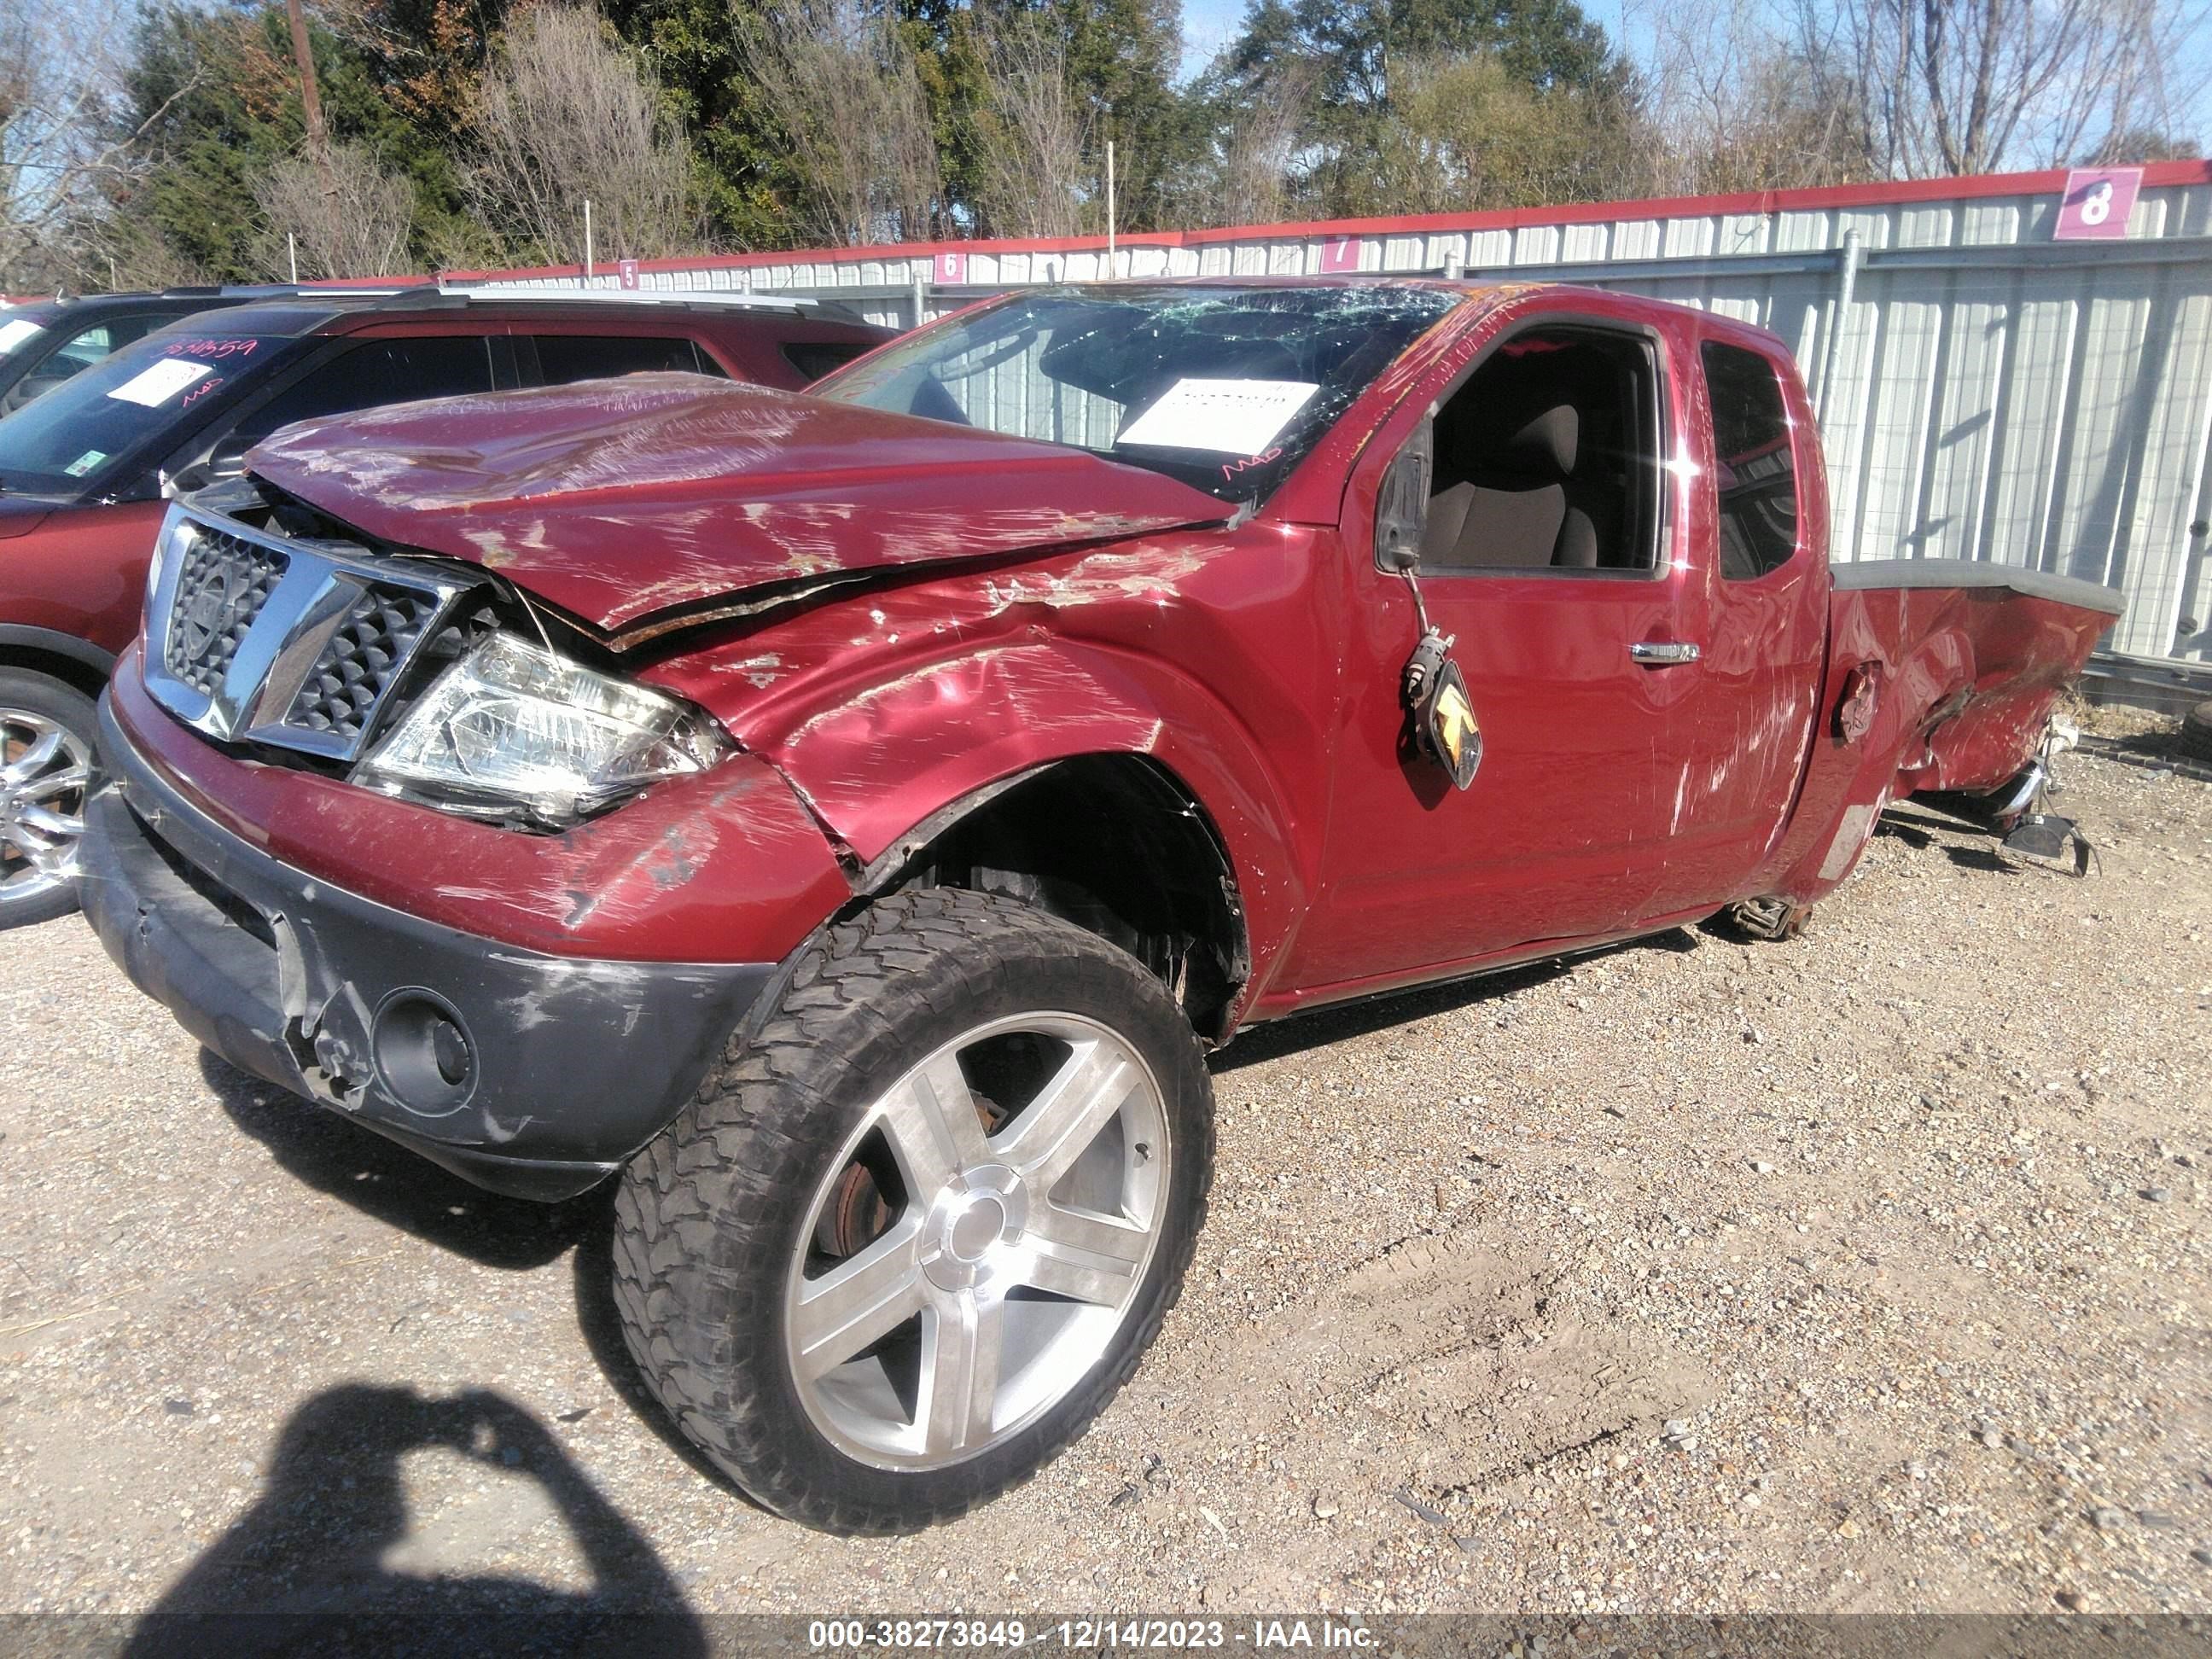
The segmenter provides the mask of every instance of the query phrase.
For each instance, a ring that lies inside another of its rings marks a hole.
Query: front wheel
[[[889,1534],[947,1520],[1024,1479],[1082,1432],[1130,1375],[1178,1293],[1204,1213],[1213,1157],[1211,1085],[1195,1036],[1171,996],[1135,959],[1093,934],[1012,902],[949,889],[890,896],[811,942],[770,1009],[746,1024],[686,1110],[630,1164],[617,1197],[616,1296],[628,1345],[657,1396],[711,1459],[770,1510],[832,1531]]]
[[[60,917],[77,908],[74,884],[94,749],[96,711],[92,701],[76,688],[39,673],[0,669],[0,931]]]

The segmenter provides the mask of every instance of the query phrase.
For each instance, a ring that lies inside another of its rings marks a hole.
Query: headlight
[[[360,763],[354,781],[386,793],[428,794],[453,810],[488,816],[525,815],[550,828],[573,823],[665,777],[703,770],[731,750],[730,742],[711,719],[671,697],[588,669],[507,635],[494,634],[442,673]]]

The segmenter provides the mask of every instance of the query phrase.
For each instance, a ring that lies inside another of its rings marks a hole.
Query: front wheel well
[[[1121,945],[1166,982],[1201,1037],[1224,1040],[1237,994],[1250,972],[1249,944],[1232,866],[1216,829],[1193,793],[1168,768],[1148,757],[1124,753],[1072,757],[999,784],[928,819],[878,860],[861,878],[865,896],[932,884],[992,893],[1035,905]]]
[[[70,656],[30,646],[0,644],[0,669],[37,674],[58,682],[96,700],[106,684],[107,677],[88,663]]]

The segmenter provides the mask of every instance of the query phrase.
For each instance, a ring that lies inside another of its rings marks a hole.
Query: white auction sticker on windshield
[[[164,358],[107,392],[108,398],[135,403],[149,408],[158,408],[185,389],[213,372],[208,365]]]
[[[1261,454],[1320,388],[1314,383],[1242,379],[1182,379],[1121,431],[1116,444],[1182,448],[1249,456]]]
[[[0,324],[0,356],[6,356],[25,342],[42,331],[40,324],[24,319],[15,319]]]
[[[93,449],[87,451],[64,469],[65,474],[72,477],[83,477],[107,458],[106,452]]]

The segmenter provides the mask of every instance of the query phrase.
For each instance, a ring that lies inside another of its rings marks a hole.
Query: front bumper
[[[697,1086],[726,1036],[752,1004],[775,965],[614,961],[545,955],[434,923],[335,887],[250,845],[187,801],[138,755],[103,699],[100,748],[107,778],[88,802],[79,885],[83,908],[111,957],[203,1043],[236,1067],[354,1118],[485,1188],[546,1201],[574,1195],[600,1181],[671,1121]]]

